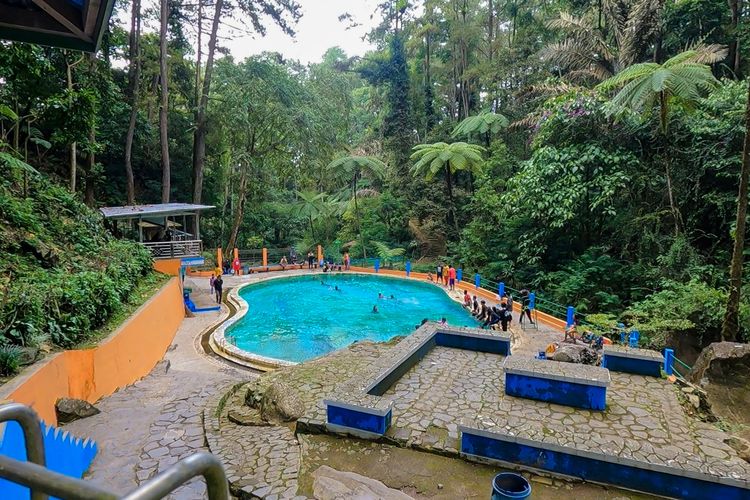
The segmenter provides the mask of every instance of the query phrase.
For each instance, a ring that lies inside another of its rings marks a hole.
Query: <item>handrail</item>
[[[205,452],[199,452],[184,459],[149,481],[131,493],[125,496],[122,500],[157,500],[165,497],[180,486],[196,476],[203,476],[206,482],[207,491],[209,500],[227,500],[229,496],[228,482],[221,462],[212,454]]]
[[[47,500],[49,494],[61,498],[74,498],[78,500],[113,500],[121,497],[94,483],[70,477],[46,468],[44,444],[40,421],[35,411],[29,407],[18,403],[10,403],[0,407],[0,422],[14,420],[20,424],[23,430],[28,461],[20,461],[7,456],[0,455],[0,477],[31,488],[31,500]],[[125,496],[122,500],[156,500],[164,497],[194,477],[201,476],[205,478],[209,500],[228,500],[229,496],[228,482],[222,463],[213,455],[206,452],[199,452],[182,460]]]
[[[172,240],[174,241],[156,242],[144,242],[141,244],[150,250],[154,259],[165,259],[181,257],[198,256],[202,253],[202,240]]]
[[[11,403],[0,407],[0,422],[11,421],[17,421],[23,430],[27,459],[29,463],[35,464],[42,468],[46,466],[44,443],[40,420],[34,410],[27,406],[17,403]],[[31,500],[46,500],[47,495],[40,492],[34,492],[32,489]],[[0,468],[0,474],[2,474],[2,468]]]

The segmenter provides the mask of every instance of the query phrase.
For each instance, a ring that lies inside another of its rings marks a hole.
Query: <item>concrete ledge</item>
[[[603,351],[602,366],[614,371],[638,374],[650,376],[660,377],[664,359],[663,355],[656,351],[618,346],[604,346]]]
[[[567,447],[552,443],[541,442],[486,429],[477,428],[473,425],[460,425],[459,429],[461,436],[461,455],[470,458],[477,458],[515,464],[524,467],[543,470],[570,477],[575,477],[589,481],[615,485],[668,497],[694,499],[717,498],[735,500],[750,498],[750,483],[746,480],[714,476],[709,474],[644,462],[631,459]]]
[[[392,417],[392,403],[383,400],[377,401],[373,401],[371,405],[365,406],[354,404],[350,402],[333,400],[323,400],[326,407],[327,419],[326,426],[332,429],[343,428],[360,432],[364,432],[372,435],[381,436],[386,432],[390,425]]]

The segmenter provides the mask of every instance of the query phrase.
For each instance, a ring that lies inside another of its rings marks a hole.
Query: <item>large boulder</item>
[[[706,392],[711,411],[717,416],[736,426],[738,436],[750,441],[750,411],[739,411],[750,407],[750,344],[742,344],[731,342],[719,342],[711,344],[704,349],[696,361],[688,377],[690,381],[699,386]]]
[[[286,384],[281,382],[275,382],[264,392],[259,405],[260,413],[263,420],[274,423],[295,421],[304,415],[305,409],[298,395],[297,391]]]
[[[311,474],[314,478],[313,489],[314,497],[319,500],[412,500],[414,498],[398,490],[390,488],[381,482],[355,473],[338,471],[327,466],[321,466]]]
[[[94,406],[86,401],[72,398],[61,398],[56,401],[55,407],[57,418],[59,424],[64,424],[83,418],[89,417],[100,413],[100,411]]]
[[[550,358],[556,361],[593,365],[597,364],[598,356],[596,351],[584,345],[576,344],[561,344]]]

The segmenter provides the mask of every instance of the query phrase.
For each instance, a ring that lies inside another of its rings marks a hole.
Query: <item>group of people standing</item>
[[[450,264],[446,267],[440,262],[436,267],[436,279],[432,277],[432,272],[428,272],[428,279],[432,282],[438,281],[436,282],[447,287],[452,291],[455,290],[455,286],[457,279],[457,270]]]

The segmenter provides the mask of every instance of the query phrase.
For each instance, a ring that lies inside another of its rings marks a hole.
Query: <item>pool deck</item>
[[[678,399],[678,388],[662,379],[612,371],[606,411],[592,411],[505,395],[503,368],[505,356],[436,346],[385,392],[379,404],[392,404],[392,422],[385,436],[406,446],[447,454],[460,454],[460,428],[469,428],[536,443],[546,449],[566,450],[569,454],[594,454],[649,470],[666,470],[676,476],[683,476],[750,489],[750,464],[742,460],[724,441],[729,435],[708,424],[686,417]],[[412,346],[419,334],[414,334],[392,349],[390,354],[374,362],[355,382],[365,392],[368,384]],[[302,420],[311,428],[324,428],[326,414],[322,399]],[[352,389],[352,382],[339,386],[326,395],[325,399],[345,398]]]

